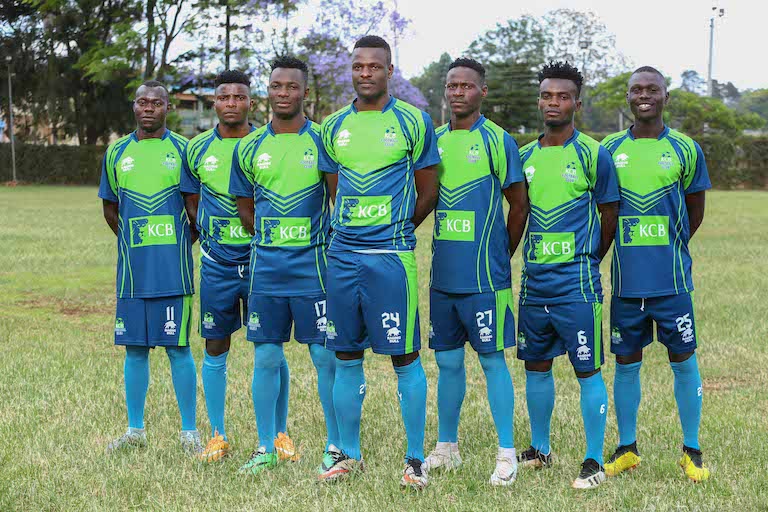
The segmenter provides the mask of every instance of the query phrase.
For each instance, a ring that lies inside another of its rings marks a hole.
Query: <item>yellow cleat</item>
[[[230,444],[225,440],[223,436],[218,434],[217,430],[203,451],[197,456],[200,461],[209,463],[218,461],[228,456],[230,449]]]
[[[685,474],[691,481],[698,483],[708,479],[710,475],[710,471],[703,463],[701,451],[686,447],[683,448],[684,453],[679,463]]]
[[[286,433],[280,432],[274,442],[275,450],[278,456],[279,460],[287,460],[292,462],[296,462],[300,460],[300,456],[292,440]]]
[[[641,463],[641,458],[637,450],[636,443],[630,445],[618,447],[614,453],[605,465],[605,472],[608,477],[613,477],[625,471],[634,469]]]

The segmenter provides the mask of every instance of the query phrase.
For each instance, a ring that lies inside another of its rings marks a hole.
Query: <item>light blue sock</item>
[[[149,384],[149,348],[143,347],[126,346],[126,354],[124,364],[124,375],[128,423],[129,428],[144,429],[144,412],[147,392]]]
[[[640,369],[643,362],[624,364],[617,363],[615,368],[614,389],[614,399],[619,435],[619,446],[627,446],[636,442],[636,432],[638,411],[641,399]]]
[[[603,450],[608,402],[607,391],[600,372],[587,378],[578,378],[581,390],[580,401],[582,415],[586,440],[586,449],[585,460],[591,458],[595,460],[601,465],[603,464]]]
[[[357,460],[361,460],[360,441],[360,426],[362,406],[365,395],[365,379],[363,367],[363,358],[348,361],[337,358],[333,390],[333,403],[337,421],[341,446],[339,446],[347,456]]]
[[[701,417],[702,405],[702,384],[697,362],[696,353],[683,362],[670,362],[674,375],[674,394],[677,402],[680,420],[683,432],[683,441],[685,446],[698,450],[700,449],[698,435]]]
[[[202,367],[202,379],[208,416],[211,426],[211,432],[213,436],[217,432],[227,440],[224,422],[227,379],[227,363],[228,351],[216,356],[212,356],[205,351]]]
[[[274,449],[274,440],[277,434],[277,417],[278,399],[281,387],[281,366],[284,361],[283,345],[279,343],[254,343],[254,370],[252,384],[252,395],[260,446],[264,446],[268,453],[272,453]]]
[[[412,458],[424,461],[424,443],[426,414],[427,382],[425,373],[419,357],[407,365],[394,367],[398,380],[398,395],[400,399],[401,412],[406,432],[407,444],[406,458]]]
[[[506,363],[504,350],[486,354],[478,354],[481,365],[485,374],[487,387],[487,394],[491,411],[496,428],[499,441],[499,448],[514,448],[514,389],[510,373]]]
[[[182,347],[166,347],[166,352],[170,362],[172,380],[181,416],[182,430],[188,431],[192,430],[196,430],[196,404],[197,392],[196,369],[194,360],[189,346]]]
[[[526,371],[526,398],[531,428],[531,445],[545,454],[550,454],[550,425],[555,399],[555,384],[551,368],[548,372]]]
[[[276,415],[276,419],[275,419],[277,432],[287,433],[288,409],[290,390],[290,372],[287,361],[284,356],[280,369],[280,390],[277,401]]]
[[[438,418],[438,442],[449,442],[454,443],[458,442],[458,429],[461,410],[466,391],[465,350],[463,346],[462,348],[435,352],[435,357],[439,370],[437,394]]]
[[[327,432],[327,439],[325,450],[332,444],[338,448],[341,444],[333,401],[333,389],[336,364],[335,353],[327,349],[321,344],[317,343],[309,344],[309,352],[317,373],[317,388],[320,401],[323,410]]]

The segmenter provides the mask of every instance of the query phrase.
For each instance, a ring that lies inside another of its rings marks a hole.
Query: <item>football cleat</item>
[[[517,460],[520,465],[524,467],[542,468],[549,467],[553,461],[553,457],[551,453],[545,455],[540,451],[531,446],[529,448],[518,455]]]
[[[300,457],[291,438],[286,433],[280,432],[274,442],[275,452],[277,453],[279,460],[287,460],[292,462],[296,462],[300,460]]]
[[[107,453],[112,453],[119,450],[130,448],[142,448],[147,446],[147,437],[144,429],[139,429],[130,428],[121,436],[113,440],[108,444],[106,449]]]
[[[595,459],[589,458],[582,463],[580,472],[577,478],[573,481],[572,486],[575,489],[588,489],[598,487],[602,482],[606,480],[604,469]]]
[[[276,453],[267,453],[265,447],[260,447],[257,451],[253,451],[249,459],[244,465],[239,468],[239,473],[242,473],[255,475],[265,470],[270,469],[276,466],[278,462],[278,457]]]
[[[198,456],[202,453],[204,448],[202,444],[200,434],[197,430],[191,431],[180,431],[180,440],[183,452],[190,456]]]
[[[605,472],[608,477],[613,477],[625,471],[634,469],[641,463],[641,458],[637,449],[636,442],[635,442],[630,445],[620,446],[618,447],[605,465]]]
[[[342,454],[340,449],[338,449],[335,445],[331,444],[328,448],[323,454],[321,465],[317,468],[317,474],[320,475],[331,469],[335,463],[339,460]]]
[[[219,461],[228,456],[230,448],[230,444],[216,431],[202,452],[198,455],[198,459],[202,462],[207,462],[209,463]]]
[[[423,464],[423,469],[427,471],[442,470],[455,470],[461,466],[462,460],[458,448],[458,443],[442,442],[438,442],[435,448],[426,458]]]
[[[343,480],[356,473],[364,471],[364,461],[350,458],[342,452],[337,452],[332,455],[333,464],[325,470],[318,474],[318,481],[323,482],[334,482]],[[323,465],[325,467],[325,457]]]
[[[403,475],[400,482],[400,486],[404,488],[409,488],[417,490],[422,490],[428,486],[428,478],[426,470],[423,468],[423,464],[421,460],[409,457],[408,456]]]
[[[496,466],[494,471],[490,478],[490,484],[496,486],[504,486],[511,485],[516,480],[518,467],[516,459],[505,455],[504,451],[500,447],[496,460]]]
[[[679,463],[685,474],[691,481],[698,483],[708,479],[710,475],[710,470],[704,466],[702,458],[702,451],[684,446],[683,449],[683,456]]]

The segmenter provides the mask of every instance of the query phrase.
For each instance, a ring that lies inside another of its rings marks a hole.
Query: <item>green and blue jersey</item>
[[[119,139],[109,146],[103,159],[99,195],[102,199],[118,203],[118,255],[116,289],[118,298],[146,298],[193,294],[193,272],[189,224],[179,186],[182,165],[187,139],[167,129],[162,138],[138,140],[136,132]]]
[[[329,228],[329,194],[320,167],[329,165],[321,140],[319,125],[307,120],[298,133],[275,134],[270,123],[245,136],[236,146],[232,162],[229,192],[237,197],[254,197],[254,235],[251,245],[250,268],[250,293],[274,296],[300,296],[325,293],[326,258],[325,253]]]
[[[692,262],[688,246],[691,230],[684,196],[711,188],[705,158],[699,145],[689,137],[666,126],[658,138],[634,138],[631,129],[607,136],[602,143],[612,155],[618,178],[621,198],[612,265],[612,286],[614,295],[629,298],[644,298],[688,293],[693,290],[691,270]]]
[[[602,291],[599,272],[601,227],[597,205],[620,201],[614,164],[607,150],[593,139],[575,130],[573,135],[561,146],[542,147],[538,139],[520,149],[523,172],[528,184],[530,212],[524,243],[520,304],[545,305],[602,301]]]
[[[435,212],[431,288],[450,293],[484,293],[511,288],[509,240],[503,206],[502,191],[514,183],[524,181],[517,143],[506,131],[481,115],[469,130],[452,130],[449,123],[437,129],[437,141],[441,162],[438,167],[440,186],[438,203]]]
[[[197,218],[197,224],[200,235],[200,244],[203,255],[220,263],[232,265],[249,265],[251,236],[243,227],[239,218],[235,196],[229,193],[230,176],[233,151],[240,138],[222,138],[217,127],[196,136],[189,142],[185,156],[180,188],[182,193],[200,194]],[[251,132],[256,129],[251,126]]]
[[[354,102],[326,118],[322,126],[322,140],[331,162],[320,169],[325,172],[338,173],[338,183],[329,251],[409,251],[414,249],[416,242],[412,219],[416,198],[414,171],[437,164],[440,160],[432,121],[425,112],[392,97],[382,111],[358,111]]]

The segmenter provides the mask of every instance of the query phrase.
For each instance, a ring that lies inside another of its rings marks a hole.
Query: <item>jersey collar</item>
[[[214,134],[219,140],[223,140],[223,138],[220,133],[219,128],[219,124],[217,123],[213,130]],[[249,122],[248,124],[249,126],[249,133],[255,131],[256,129],[253,125],[253,124]]]
[[[471,132],[479,128],[486,120],[485,116],[481,113],[480,116],[473,124],[470,128],[469,131]],[[449,130],[450,131],[454,131],[452,127],[452,124],[450,120],[448,124]]]
[[[305,121],[304,125],[300,129],[297,135],[302,135],[310,129],[311,125],[311,121],[305,116]],[[267,131],[270,135],[275,136],[277,135],[274,130],[272,126],[272,120],[267,125]]]
[[[138,130],[134,130],[131,134],[131,136],[135,142],[141,142],[138,138]],[[170,136],[170,131],[166,126],[166,129],[163,135],[159,140],[164,140]],[[152,140],[150,139],[144,139],[147,140]]]
[[[566,147],[577,139],[580,134],[579,130],[574,128],[574,132],[570,138],[566,140],[562,147]],[[538,138],[537,141],[537,145],[539,149],[543,149],[540,142],[544,135],[544,133],[541,133]]]
[[[382,113],[386,112],[391,109],[397,100],[392,96],[390,94],[389,100],[382,110]],[[358,113],[356,106],[357,97],[351,104],[351,108],[354,113]]]
[[[667,136],[670,130],[668,126],[665,123],[664,128],[657,138],[657,140],[661,140]],[[631,125],[629,129],[627,129],[627,137],[631,140],[636,140],[632,132],[632,127],[633,129],[634,125],[635,124]]]

